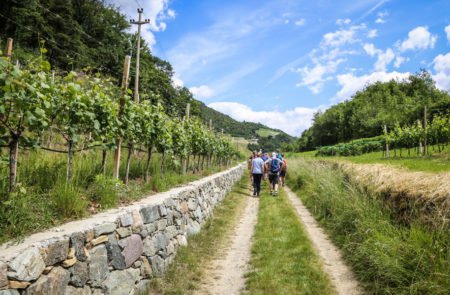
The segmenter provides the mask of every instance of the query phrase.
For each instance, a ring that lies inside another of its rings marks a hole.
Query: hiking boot
[[[256,191],[253,191],[253,196],[256,196],[257,192],[256,194]]]

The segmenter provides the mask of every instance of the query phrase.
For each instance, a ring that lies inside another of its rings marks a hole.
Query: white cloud
[[[176,72],[172,77],[172,84],[176,87],[182,87],[184,86],[184,82],[177,74]]]
[[[374,56],[379,52],[379,50],[375,48],[376,47],[372,44],[366,44],[368,43],[364,44],[363,48],[366,52],[369,55],[373,57]]]
[[[394,60],[395,56],[395,55],[392,49],[389,48],[384,51],[385,52],[381,51],[378,55],[378,58],[375,64],[375,70],[378,71],[382,72],[386,71],[386,67]]]
[[[450,25],[449,25],[445,27],[446,36],[448,41],[450,42]]]
[[[373,38],[377,37],[378,32],[377,31],[376,29],[374,29],[370,30],[367,34],[368,39],[369,38]]]
[[[167,23],[163,21],[166,19],[171,19],[175,18],[176,14],[174,10],[169,9],[169,0],[153,0],[151,1],[142,1],[142,8],[144,9],[143,16],[144,19],[150,19],[150,24],[142,26],[142,37],[149,45],[151,48],[157,42],[153,33],[154,32],[164,31],[167,27]],[[110,0],[112,4],[116,5],[128,18],[138,20],[137,6],[135,2],[127,0]],[[134,32],[137,30],[137,26],[133,25],[129,31]]]
[[[374,65],[375,72],[376,71],[380,72],[384,72],[386,71],[386,67],[394,60],[395,56],[393,50],[389,48],[385,51],[378,49],[372,44],[364,44],[363,48],[366,52],[366,53],[372,57],[377,56],[377,60]]]
[[[196,98],[200,100],[211,98],[215,94],[213,89],[206,85],[202,85],[198,87],[193,87],[189,88],[189,89]]]
[[[411,74],[407,72],[403,73],[393,71],[395,72],[374,72],[370,74],[360,76],[356,76],[352,74],[343,74],[337,76],[337,80],[341,88],[336,95],[335,100],[338,101],[342,101],[348,99],[358,91],[363,89],[367,85],[378,81],[383,82],[387,82],[393,79],[399,79],[399,80],[407,78]]]
[[[386,12],[380,12],[377,14],[377,18],[375,22],[375,23],[379,24],[383,24],[386,23],[386,18],[389,14]]]
[[[440,54],[434,58],[433,62],[436,73],[433,77],[433,78],[436,82],[436,86],[441,89],[446,90],[450,90],[450,52],[445,55]]]
[[[346,29],[339,30],[334,32],[326,33],[323,37],[322,43],[320,43],[324,46],[341,46],[348,43],[353,43],[357,41],[356,36],[357,32],[361,30],[366,28],[366,25],[362,24],[363,25],[351,26],[350,28]]]
[[[297,20],[295,23],[296,26],[303,26],[305,23],[306,22],[304,18]]]
[[[307,87],[315,94],[319,93],[322,89],[324,82],[331,79],[330,74],[335,73],[337,69],[338,65],[344,61],[344,59],[340,59],[336,60],[331,60],[323,64],[318,62],[314,67],[310,68],[307,66],[297,69],[301,76],[301,82],[297,83],[296,87],[305,86]]]
[[[338,19],[336,20],[336,24],[340,26],[345,25],[347,25],[351,23],[351,19],[347,18],[345,19]]]
[[[394,65],[395,68],[399,68],[401,64],[403,64],[405,62],[409,61],[409,58],[406,58],[401,56],[397,56],[395,60]]]
[[[216,110],[229,115],[236,120],[241,121],[259,122],[273,128],[281,129],[289,134],[296,136],[300,135],[302,131],[310,127],[314,113],[319,109],[298,107],[293,109],[282,112],[278,111],[255,111],[248,106],[237,102],[218,102],[207,105]]]
[[[433,48],[437,40],[437,36],[433,35],[429,32],[427,27],[419,26],[412,30],[408,34],[408,39],[407,39],[401,43],[400,48],[401,51],[421,49]]]
[[[176,17],[176,12],[174,10],[170,9],[168,9],[167,12],[167,16],[172,19]]]

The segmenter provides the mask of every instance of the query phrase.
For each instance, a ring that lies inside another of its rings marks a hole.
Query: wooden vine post
[[[387,127],[388,126],[384,125],[384,129],[385,141],[385,147],[386,151],[385,154],[385,158],[390,158],[389,144],[388,139]]]
[[[118,117],[119,115],[119,120],[122,118],[124,110],[125,101],[125,97],[127,89],[129,75],[131,56],[129,55],[128,54],[125,58],[123,71],[122,84],[122,94],[120,97],[120,102],[119,100],[120,105],[119,112]],[[121,149],[122,139],[119,135],[116,139],[116,148],[114,156],[113,178],[117,179],[119,178],[119,174],[121,154]]]
[[[187,159],[182,159],[182,171],[183,175],[185,175],[189,166],[189,156],[190,158],[189,151],[186,158]],[[187,103],[186,107],[186,111],[184,119],[184,121],[189,122],[190,116],[190,103]]]
[[[425,104],[424,111],[424,156],[427,156],[428,154],[427,136],[427,107]]]
[[[12,139],[9,144],[10,155],[9,160],[10,158],[9,168],[10,172],[9,179],[9,192],[12,192],[15,187],[16,183],[17,173],[17,166],[19,146],[19,142],[20,134],[15,133],[11,132]],[[6,46],[5,55],[9,63],[12,55],[13,45],[13,39],[8,37]]]

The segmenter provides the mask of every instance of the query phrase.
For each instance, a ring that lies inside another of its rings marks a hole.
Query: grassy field
[[[393,151],[391,151],[391,158],[385,159],[382,152],[374,152],[356,156],[340,157],[315,156],[315,151],[291,154],[290,156],[296,156],[308,158],[312,158],[330,160],[349,161],[354,163],[367,164],[373,164],[377,163],[396,166],[408,169],[413,171],[442,172],[450,171],[450,147],[447,147],[444,151],[439,154],[437,151],[433,152],[433,147],[430,148],[431,156],[423,157],[412,156],[408,157],[407,152],[403,149],[403,157],[399,157],[399,151],[397,151],[397,157],[393,157]]]
[[[204,273],[204,266],[213,259],[218,249],[218,246],[223,243],[226,236],[233,228],[237,221],[237,218],[244,208],[244,203],[249,194],[248,179],[244,176],[242,179],[227,196],[219,207],[215,209],[213,217],[207,221],[198,234],[189,238],[187,246],[179,249],[175,258],[163,278],[153,279],[148,294],[192,294],[199,289],[199,285]]]
[[[334,294],[331,284],[327,276],[322,270],[321,263],[313,249],[312,245],[304,231],[303,227],[284,193],[280,192],[279,197],[270,197],[266,188],[262,194],[259,207],[258,220],[255,231],[253,242],[251,262],[252,271],[247,274],[247,282],[246,293],[253,294]]]
[[[169,158],[164,176],[160,173],[160,154],[153,154],[150,170],[150,177],[147,181],[143,180],[146,162],[146,155],[137,153],[132,159],[130,169],[130,182],[128,187],[124,186],[122,182],[102,175],[100,151],[92,151],[81,153],[75,156],[73,169],[74,173],[71,186],[67,186],[65,181],[66,173],[66,155],[41,151],[32,151],[21,154],[18,170],[18,189],[7,197],[7,165],[0,165],[0,237],[0,243],[70,221],[102,210],[131,202],[142,197],[153,193],[167,190],[177,185],[195,180],[226,168],[215,166],[194,174],[190,172],[185,175],[179,174],[177,163]],[[110,151],[108,155],[107,168],[107,175],[112,175],[113,155]],[[126,149],[121,166],[121,176],[124,176]]]
[[[450,289],[450,235],[447,228],[433,230],[415,221],[406,226],[396,221],[395,213],[389,210],[380,196],[359,188],[359,186],[349,182],[345,174],[331,165],[325,162],[303,159],[291,159],[287,182],[300,197],[316,218],[326,230],[337,246],[343,250],[344,255],[368,293],[375,294],[447,294]]]
[[[261,137],[265,137],[274,136],[278,134],[280,132],[278,132],[271,130],[263,128],[261,128],[256,131],[256,133]]]

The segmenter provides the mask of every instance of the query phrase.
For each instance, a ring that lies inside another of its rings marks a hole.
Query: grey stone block
[[[10,272],[8,272],[8,276],[12,278],[16,279],[20,281],[30,281],[38,279],[41,274],[45,268],[45,264],[43,259],[39,251],[36,247],[32,247],[27,249],[18,255],[13,261],[9,263]]]
[[[108,264],[107,251],[105,245],[99,245],[90,251],[89,274],[91,285],[95,287],[101,287],[103,281],[107,278],[108,274]]]
[[[104,234],[108,234],[114,232],[116,228],[117,227],[115,223],[104,223],[95,227],[94,226],[94,230],[95,238]]]
[[[61,267],[54,267],[48,275],[44,275],[40,277],[37,281],[30,285],[26,290],[25,295],[56,295],[65,294],[66,289],[69,281],[70,276],[68,271]]]
[[[44,261],[47,266],[50,266],[58,263],[65,260],[67,257],[68,252],[69,248],[69,240],[60,240],[58,241],[50,242],[46,249],[44,250],[45,254],[45,258]]]
[[[130,267],[135,261],[139,259],[143,252],[143,244],[140,236],[134,234],[127,238],[127,240],[128,240],[125,247],[122,252],[122,254],[125,260],[126,268]]]
[[[139,279],[140,270],[138,269],[131,268],[126,270],[120,271],[113,271],[105,281],[104,286],[105,294],[124,295],[129,295],[133,291],[135,284]]]
[[[89,275],[88,266],[86,262],[77,262],[74,266],[69,269],[70,275],[70,283],[76,287],[83,287],[89,279]]]
[[[153,222],[159,219],[160,217],[158,206],[148,206],[141,209],[140,212],[142,219],[145,224]]]
[[[81,232],[76,232],[71,235],[70,239],[72,248],[74,248],[75,252],[75,257],[80,261],[86,261],[87,257],[85,252],[84,247],[86,240],[85,234]]]

